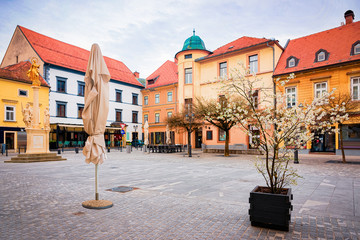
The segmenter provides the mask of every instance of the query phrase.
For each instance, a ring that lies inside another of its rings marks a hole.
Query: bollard
[[[58,149],[58,154],[61,154],[61,149]]]
[[[110,151],[110,147],[108,147],[108,154]]]
[[[79,148],[77,147],[75,147],[75,153],[78,154],[79,152]]]
[[[299,149],[295,148],[294,153],[294,162],[295,164],[299,164],[298,155],[298,150]]]
[[[64,146],[62,146],[62,152],[64,152]]]

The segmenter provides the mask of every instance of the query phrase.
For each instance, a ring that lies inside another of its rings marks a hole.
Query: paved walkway
[[[216,154],[204,154],[195,151],[193,158],[189,158],[180,153],[164,154],[154,153],[148,154],[135,150],[130,154],[112,150],[104,164],[99,167],[99,188],[100,198],[113,201],[114,207],[103,210],[92,210],[83,208],[80,203],[94,198],[94,165],[87,165],[82,154],[67,152],[63,154],[68,161],[19,164],[3,163],[11,157],[0,156],[0,239],[360,239],[360,157],[348,157],[352,164],[329,163],[327,162],[340,160],[339,156],[300,155],[300,164],[294,165],[303,177],[297,186],[293,186],[294,197],[291,227],[289,233],[250,226],[248,214],[248,205],[249,192],[257,185],[263,185],[262,177],[255,171],[251,156],[233,155],[227,158]],[[116,186],[130,186],[140,188],[124,194],[105,190]]]

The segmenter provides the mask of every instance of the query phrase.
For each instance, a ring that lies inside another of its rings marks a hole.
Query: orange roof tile
[[[27,75],[27,73],[31,66],[31,63],[28,61],[24,61],[17,64],[6,66],[8,67],[0,68],[0,78],[22,82],[32,84],[32,82]],[[42,77],[41,74],[39,78],[39,79],[41,83],[41,86],[48,87],[50,87]]]
[[[244,36],[227,44],[218,48],[208,55],[204,57],[197,59],[197,61],[199,61],[225,54],[252,47],[256,45],[271,41],[273,41],[272,40],[264,38],[257,38]]]
[[[173,62],[168,60],[146,79],[146,88],[150,88],[168,85],[179,82],[178,81],[178,70],[177,65]],[[153,84],[148,85],[148,80],[152,80],[151,79],[155,80]]]
[[[281,56],[275,70],[274,75],[279,75],[296,72],[320,67],[357,60],[360,60],[360,54],[350,56],[352,46],[355,42],[360,40],[360,21],[353,23],[303,37],[289,41],[287,46]],[[321,49],[326,50],[329,54],[328,59],[320,62],[315,62],[315,54]],[[292,56],[299,59],[297,66],[293,67],[287,68],[287,59]]]
[[[90,51],[81,48],[70,44],[65,43],[38,33],[28,29],[21,26],[18,26],[33,48],[42,60],[47,63],[75,70],[82,72],[86,72],[87,64],[90,52]],[[104,58],[110,73],[111,79],[130,84],[138,86],[142,86],[136,79],[133,74],[125,64],[120,61],[111,58],[105,57]]]

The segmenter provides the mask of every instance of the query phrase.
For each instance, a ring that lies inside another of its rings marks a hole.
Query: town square
[[[63,1],[39,1],[31,4],[21,0],[9,1],[1,1],[0,20],[0,87],[0,239],[360,239],[360,23],[357,19],[360,12],[360,5],[355,1],[282,2],[278,1],[170,1]]]

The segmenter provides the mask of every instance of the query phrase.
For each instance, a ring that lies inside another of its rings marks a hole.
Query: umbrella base
[[[105,200],[89,200],[81,203],[84,208],[93,209],[105,209],[109,208],[113,206],[113,203],[111,201]]]

